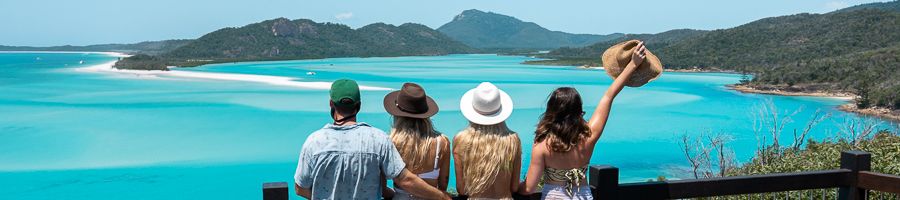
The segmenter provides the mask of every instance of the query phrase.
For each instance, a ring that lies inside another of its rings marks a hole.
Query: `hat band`
[[[410,113],[415,114],[420,114],[428,112],[426,111],[428,110],[422,111],[415,111],[408,109],[405,108],[399,104],[395,101],[395,105],[399,110]]]
[[[498,108],[492,111],[482,111],[478,109],[478,108],[473,105],[473,107],[476,112],[477,113],[483,115],[492,115],[498,113],[501,109],[502,111],[502,103]]]

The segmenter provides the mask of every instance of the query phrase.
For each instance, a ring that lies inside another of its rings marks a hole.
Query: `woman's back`
[[[430,185],[442,191],[446,191],[449,179],[450,147],[448,139],[440,133],[434,130],[432,123],[429,118],[415,118],[395,116],[394,121],[390,136],[402,159],[406,164],[405,168],[417,176]],[[394,199],[419,199],[405,190],[405,188],[395,185],[396,192]]]
[[[594,147],[602,134],[608,120],[613,100],[626,85],[634,87],[638,87],[657,78],[662,71],[661,64],[657,58],[650,53],[650,64],[642,62],[648,54],[642,41],[634,40],[618,44],[605,51],[603,55],[603,63],[609,75],[616,78],[598,103],[589,121],[584,121],[584,113],[580,95],[574,88],[568,87],[559,88],[552,93],[547,102],[547,109],[542,115],[535,134],[535,141],[525,183],[521,185],[520,193],[527,194],[533,193],[540,183],[544,182],[543,193],[543,199],[592,199],[589,186],[585,185],[586,179],[585,174],[586,166],[590,161]],[[640,69],[636,79],[631,79],[639,65]]]
[[[521,163],[521,143],[517,134],[508,130],[504,123],[497,127],[472,125],[457,135],[454,139],[453,152],[456,163],[455,167],[457,175],[457,188],[461,194],[474,198],[488,198],[497,199],[510,198],[517,188]]]
[[[512,191],[510,190],[511,180],[511,171],[505,170],[498,173],[495,179],[488,183],[488,187],[485,191],[477,193],[470,193],[467,195],[471,198],[482,198],[499,199],[508,198],[512,196]]]
[[[542,153],[546,153],[547,156],[544,157],[545,166],[550,168],[559,169],[570,169],[583,167],[589,164],[591,158],[594,145],[585,144],[585,141],[580,142],[580,144],[573,146],[571,150],[566,152],[555,152],[547,148],[547,141],[542,141],[534,145],[533,153],[538,153],[538,151],[542,151]],[[545,148],[537,149],[540,146]]]
[[[410,151],[404,152],[401,151],[401,155],[404,159],[416,157],[422,158],[423,157],[429,159],[420,159],[417,161],[405,161],[407,165],[406,168],[411,172],[417,175],[431,185],[440,189],[445,190],[447,186],[446,179],[442,183],[439,180],[448,178],[449,170],[449,163],[451,154],[450,143],[446,136],[440,135],[441,136],[424,139],[426,141],[418,141],[422,146],[431,147],[421,151],[414,152]],[[396,141],[394,145],[398,145]]]

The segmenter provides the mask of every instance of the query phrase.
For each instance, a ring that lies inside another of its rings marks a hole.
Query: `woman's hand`
[[[646,48],[643,41],[641,41],[635,48],[635,49],[632,54],[632,61],[631,61],[634,66],[640,66],[644,60],[646,56]]]

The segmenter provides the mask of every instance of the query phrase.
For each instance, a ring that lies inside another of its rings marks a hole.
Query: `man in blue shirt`
[[[450,199],[449,195],[429,185],[414,174],[405,169],[405,164],[390,139],[384,132],[365,123],[357,122],[356,115],[360,109],[360,95],[357,83],[353,80],[341,79],[332,83],[330,94],[330,101],[331,113],[334,122],[311,134],[302,147],[295,175],[295,188],[297,195],[310,199],[378,199],[382,198],[383,178],[391,179],[398,185],[416,196],[437,199]]]

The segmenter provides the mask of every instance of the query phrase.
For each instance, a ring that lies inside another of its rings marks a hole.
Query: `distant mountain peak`
[[[476,9],[467,9],[469,10],[465,10],[461,13],[464,14],[471,14],[486,13],[486,12]]]
[[[512,23],[522,23],[523,21],[511,16],[501,14],[488,11],[483,11],[475,9],[464,10],[461,14],[456,15],[452,21],[480,21],[487,20],[508,21]]]
[[[545,49],[569,46],[585,46],[593,43],[615,38],[619,37],[622,34],[608,35],[574,34],[549,30],[533,22],[525,22],[514,17],[492,12],[487,12],[475,9],[469,9],[455,16],[452,21],[438,28],[437,30],[454,39],[462,42],[470,46],[480,48],[515,48],[538,49]]]
[[[290,22],[291,20],[284,17],[278,17],[280,18],[269,19],[271,20],[266,20],[260,23],[283,23]]]
[[[466,10],[459,14],[454,17],[453,21],[465,20],[468,17],[479,15],[488,14],[480,10],[474,9],[468,9],[470,10]]]

